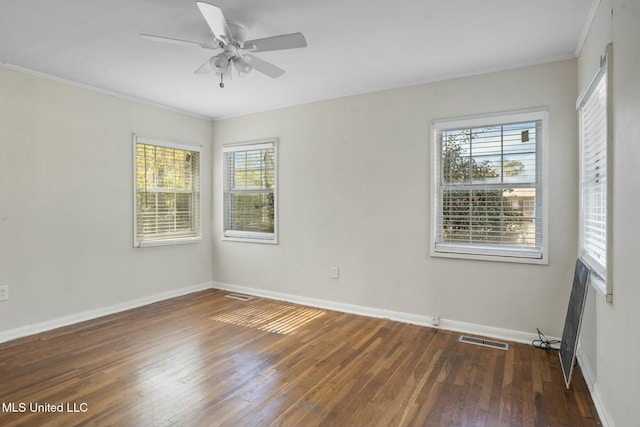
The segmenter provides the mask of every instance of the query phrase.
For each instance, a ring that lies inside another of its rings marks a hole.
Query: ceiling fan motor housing
[[[232,43],[237,45],[237,47],[242,48],[247,37],[247,33],[246,28],[237,22],[232,20],[226,20],[227,24],[231,38],[234,39]]]

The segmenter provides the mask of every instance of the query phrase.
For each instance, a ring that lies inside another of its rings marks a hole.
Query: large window
[[[189,243],[200,239],[200,199],[199,180],[201,147],[188,146],[141,138],[134,135],[134,181],[135,203],[134,228],[134,247],[179,243]]]
[[[223,238],[227,240],[233,240],[266,243],[277,243],[277,175],[277,148],[275,140],[269,140],[223,146],[224,175],[223,180],[224,189]]]
[[[433,123],[434,154],[433,159],[434,170],[432,255],[496,260],[546,263],[545,233],[544,228],[545,216],[544,189],[542,183],[542,156],[546,130],[546,111],[530,111],[502,115],[438,121]]]
[[[603,57],[601,67],[584,94],[580,98],[578,102],[580,117],[581,199],[580,222],[580,251],[583,259],[595,273],[596,282],[610,299],[612,290],[605,285],[607,269],[608,203],[608,153],[610,133],[609,103],[608,58],[609,53]]]

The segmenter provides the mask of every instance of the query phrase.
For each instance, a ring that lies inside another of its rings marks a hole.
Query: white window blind
[[[276,145],[274,141],[228,145],[223,148],[224,175],[223,180],[224,192],[223,237],[228,240],[251,241],[265,243],[277,243],[276,201]]]
[[[166,142],[134,137],[135,185],[135,214],[134,218],[135,230],[134,246],[138,247],[151,245],[189,242],[200,239],[200,194],[199,185],[200,163],[200,147],[183,146]]]
[[[474,255],[494,259],[517,258],[542,261],[544,253],[541,165],[541,150],[545,115],[541,112],[491,118],[436,122],[434,128],[436,181],[433,243],[432,250],[433,255],[444,254]]]
[[[581,248],[582,256],[592,269],[603,278],[606,277],[607,237],[607,144],[608,140],[607,105],[607,76],[605,72],[601,72],[597,76],[580,105],[581,139]]]

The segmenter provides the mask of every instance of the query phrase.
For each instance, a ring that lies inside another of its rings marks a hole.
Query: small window
[[[142,138],[134,136],[134,188],[135,196],[134,235],[134,246],[139,247],[192,242],[200,240],[201,236],[200,227],[200,158],[201,148]]]
[[[268,140],[229,145],[223,147],[224,176],[223,181],[224,190],[223,217],[223,239],[240,241],[264,243],[277,243],[277,146],[275,140]]]
[[[437,121],[433,123],[434,154],[433,159],[435,175],[433,197],[434,208],[431,256],[441,256],[523,262],[546,263],[544,220],[545,207],[542,180],[542,153],[546,129],[546,112],[542,111],[509,113],[496,117],[481,117]]]

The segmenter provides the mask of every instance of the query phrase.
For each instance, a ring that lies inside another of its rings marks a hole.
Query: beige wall
[[[333,100],[214,122],[214,281],[293,295],[425,316],[438,315],[445,319],[532,333],[539,327],[549,335],[561,335],[576,253],[577,183],[576,60],[567,61]],[[548,266],[435,258],[429,256],[431,177],[429,128],[430,120],[537,107],[548,106],[550,120],[549,173],[550,228],[550,261]],[[221,241],[221,150],[222,144],[274,136],[279,138],[279,215],[280,244],[276,246]],[[340,266],[340,280],[330,280],[330,265]]]
[[[636,0],[613,0],[613,24],[614,64],[613,78],[614,134],[613,154],[615,167],[613,173],[613,244],[612,271],[614,302],[609,305],[600,298],[597,313],[598,373],[597,381],[603,397],[611,412],[613,420],[618,427],[640,425],[640,406],[637,401],[640,394],[640,345],[638,329],[640,322],[640,279],[638,273],[638,248],[640,240],[640,229],[637,224],[637,214],[640,209],[640,199],[636,196],[640,187],[640,141],[640,3]]]
[[[640,297],[640,289],[637,271],[638,242],[640,235],[637,225],[637,212],[640,207],[638,198],[630,195],[637,194],[640,183],[638,164],[640,160],[640,144],[638,144],[640,108],[640,52],[637,45],[640,41],[640,3],[634,0],[602,0],[578,60],[578,90],[582,93],[599,67],[599,56],[603,54],[607,43],[613,41],[613,105],[614,113],[612,150],[614,167],[609,177],[613,180],[613,191],[610,197],[613,203],[613,234],[610,238],[609,278],[612,282],[613,292],[613,303],[607,303],[602,295],[591,289],[585,313],[580,348],[582,368],[592,380],[592,394],[600,410],[605,425],[622,427],[640,425],[640,408],[637,403],[640,392],[640,344],[637,339],[637,327],[640,323],[640,312],[637,308]]]
[[[577,85],[579,96],[585,91],[600,68],[600,57],[604,55],[606,46],[612,39],[612,6],[610,0],[601,0],[599,4],[595,15],[591,24],[578,59]],[[590,288],[587,295],[578,352],[584,373],[594,381],[597,376],[597,354],[596,325],[596,304],[603,298],[595,288]]]
[[[0,302],[0,332],[56,319],[186,287],[211,282],[211,246],[209,220],[203,221],[205,238],[201,243],[177,246],[134,249],[132,230],[132,132],[147,136],[204,144],[202,167],[203,217],[210,218],[211,192],[211,125],[209,121],[171,112],[0,67],[0,284],[10,286],[10,300]]]
[[[610,176],[613,181],[613,192],[610,196],[613,203],[613,234],[611,238],[611,256],[608,267],[613,289],[613,304],[607,303],[601,295],[592,292],[591,301],[585,314],[587,321],[582,340],[588,369],[593,372],[593,395],[600,404],[607,425],[632,426],[640,425],[640,407],[636,404],[640,391],[640,344],[636,338],[640,315],[637,305],[640,300],[640,290],[637,271],[637,251],[640,234],[636,223],[639,204],[638,198],[629,195],[637,194],[640,183],[638,164],[640,160],[640,144],[638,144],[640,108],[640,51],[637,46],[640,39],[640,3],[634,0],[603,0],[601,4],[579,59],[579,90],[583,90],[598,67],[597,58],[604,50],[607,43],[613,40],[613,107],[614,111],[613,136],[613,162],[615,166]]]

